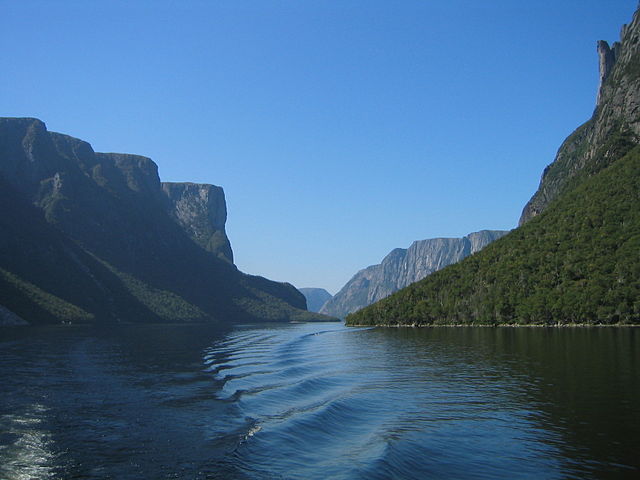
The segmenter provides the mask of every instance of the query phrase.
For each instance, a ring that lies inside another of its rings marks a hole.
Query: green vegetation
[[[60,322],[85,323],[94,321],[95,317],[81,308],[46,292],[34,285],[1,268],[0,269],[0,304],[5,305],[10,304],[15,311],[22,312],[26,309],[34,316],[29,319],[35,323],[43,323]]]
[[[247,287],[250,294],[240,297],[235,300],[237,306],[243,311],[252,316],[254,320],[258,319],[275,322],[279,321],[300,322],[317,321],[317,315],[316,313],[292,307],[289,303],[279,298],[273,297],[261,290],[254,287]]]
[[[459,263],[438,272],[377,303],[347,317],[348,325],[363,325],[512,324],[623,324],[640,323],[640,185],[640,147],[634,147],[624,157],[603,168],[557,198],[544,212],[513,232]],[[621,133],[601,148],[608,152],[623,152],[630,147],[629,137]]]
[[[122,280],[123,285],[131,295],[151,312],[163,321],[171,322],[172,321],[200,321],[209,319],[209,316],[197,307],[189,303],[179,296],[169,291],[157,289],[150,286],[130,275],[116,270],[116,269],[106,264],[104,265]]]
[[[48,132],[43,123],[35,119],[0,118],[0,269],[0,304],[31,324],[73,323],[134,323],[202,321],[215,322],[254,321],[332,320],[328,317],[305,312],[305,297],[290,285],[243,274],[230,262],[231,252],[223,258],[197,244],[167,210],[167,200],[162,191],[155,164],[144,157],[115,154],[95,154],[88,144],[68,136]],[[223,233],[211,239],[213,248],[230,247]]]
[[[592,118],[573,132],[563,143],[554,162],[545,169],[540,187],[524,209],[520,227],[462,262],[442,270],[377,303],[346,317],[348,325],[527,324],[640,324],[640,161],[640,120],[637,100],[640,89],[640,55],[636,46],[640,22],[637,16],[626,29],[611,74],[602,86],[599,102]]]

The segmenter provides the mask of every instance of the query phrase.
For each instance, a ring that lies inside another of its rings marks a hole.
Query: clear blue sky
[[[225,188],[229,215],[227,226],[239,269],[303,287],[318,286],[335,293],[357,270],[378,262],[392,249],[425,238],[462,235],[481,229],[507,229],[515,227],[522,208],[536,188],[543,168],[551,162],[562,140],[593,113],[598,79],[596,40],[618,41],[621,24],[630,22],[636,0],[353,1],[349,0],[110,1],[0,0],[0,116],[38,116],[50,129],[88,140],[96,151],[135,152],[155,159],[162,180],[212,183]]]

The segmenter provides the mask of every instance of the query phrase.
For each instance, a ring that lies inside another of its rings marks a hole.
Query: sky
[[[629,22],[636,7],[636,0],[496,0],[476,1],[283,0],[173,1],[0,0],[0,116],[41,118],[49,129],[89,141],[96,151],[135,153],[153,158],[163,181],[210,183],[224,187],[228,212],[227,230],[239,269],[300,287],[322,287],[334,295],[358,270],[379,262],[391,250],[425,238],[462,236],[483,229],[514,229],[523,207],[537,188],[542,171],[552,160],[563,139],[593,114],[598,84],[597,40],[617,41],[622,24]]]

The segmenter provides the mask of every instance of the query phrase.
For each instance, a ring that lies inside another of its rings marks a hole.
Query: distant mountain
[[[69,322],[115,323],[119,322],[256,321],[327,320],[324,316],[307,312],[305,297],[291,285],[241,273],[233,264],[233,253],[225,232],[226,206],[222,188],[209,185],[160,183],[156,164],[148,158],[130,154],[96,153],[88,143],[69,136],[47,131],[44,123],[34,118],[0,118],[0,291],[0,323],[18,323],[23,320],[33,324]]]
[[[524,209],[519,227],[477,254],[438,272],[348,317],[346,322],[351,325],[516,324],[640,324],[640,48],[640,14],[636,11],[632,23],[621,30],[621,41],[610,48],[605,41],[598,42],[601,81],[596,108],[591,119],[569,136],[561,146],[554,162],[544,170],[539,189]]]
[[[324,289],[320,288],[299,288],[298,290],[305,296],[307,303],[307,309],[312,312],[319,312],[321,308],[326,302],[332,298],[332,296],[329,292]]]
[[[493,241],[509,232],[485,230],[459,238],[438,238],[416,241],[407,249],[398,248],[393,250],[382,260],[381,264],[370,266],[360,271],[329,301],[323,306],[320,312],[343,319],[347,315],[386,297],[395,292],[425,277],[430,274],[477,252]]]

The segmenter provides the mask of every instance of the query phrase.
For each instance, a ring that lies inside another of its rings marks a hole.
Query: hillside
[[[349,314],[382,299],[399,290],[443,268],[479,251],[490,243],[509,232],[484,230],[471,233],[461,238],[438,238],[415,241],[408,249],[396,248],[385,257],[380,264],[370,266],[356,273],[334,297],[325,304],[319,312],[340,318],[344,318]]]
[[[257,321],[327,320],[324,316],[307,312],[305,299],[293,286],[242,273],[232,263],[232,251],[224,229],[226,210],[223,192],[219,187],[189,184],[161,184],[156,163],[148,158],[129,154],[95,153],[89,144],[69,136],[47,131],[43,121],[29,118],[1,118],[0,123],[0,201],[3,206],[0,216],[0,304],[8,319],[7,311],[32,324],[71,322],[112,323],[116,322]]]
[[[639,16],[636,12],[632,23],[622,29],[621,42],[611,49],[603,42],[598,43],[602,83],[594,116],[563,143],[554,163],[546,169],[538,191],[524,209],[520,227],[480,252],[348,317],[346,322],[351,325],[512,324],[565,324],[569,323],[612,324],[640,323],[640,186],[640,109],[640,61],[638,47],[640,35]]]

